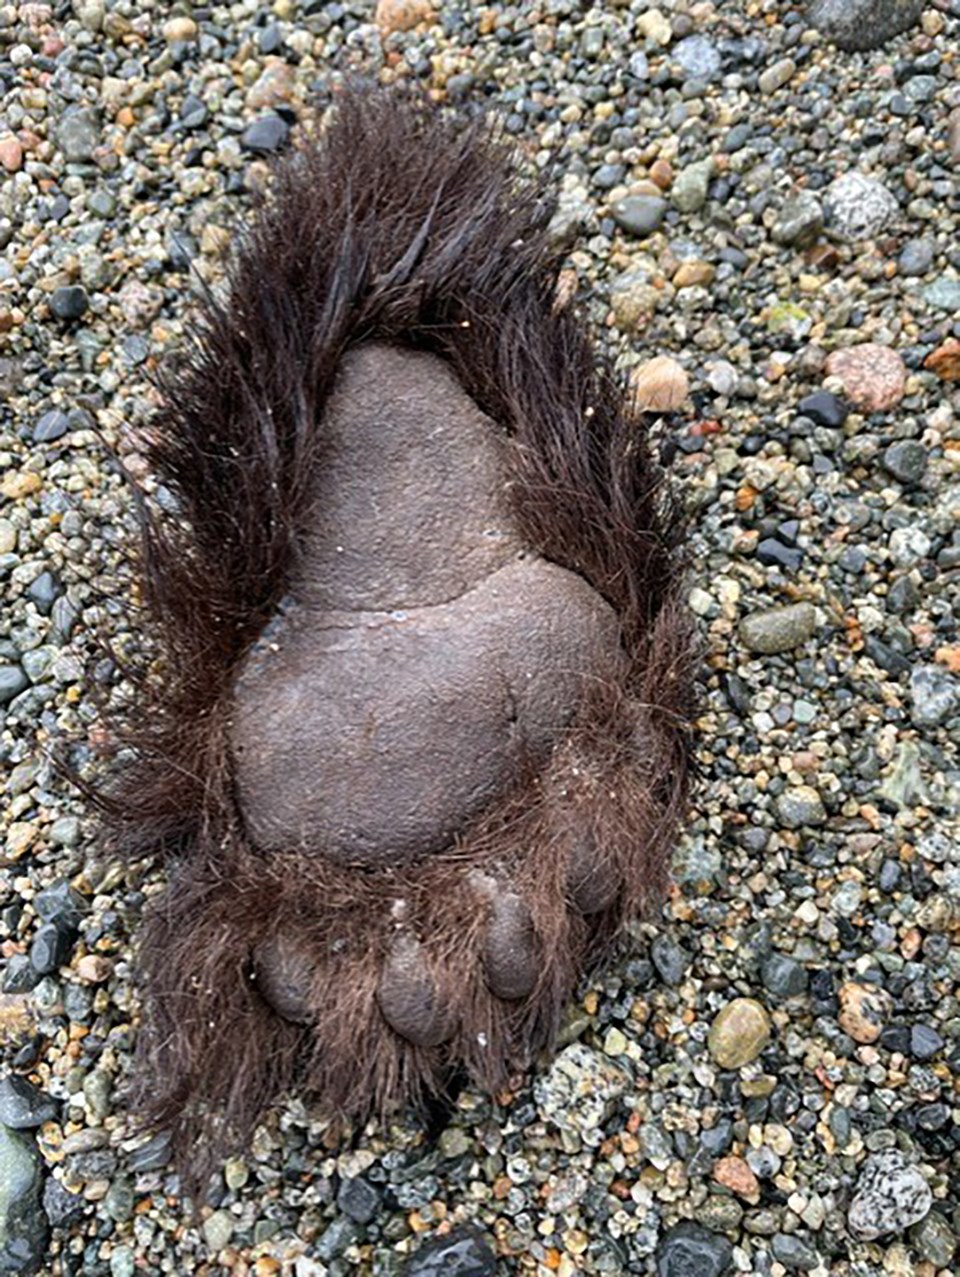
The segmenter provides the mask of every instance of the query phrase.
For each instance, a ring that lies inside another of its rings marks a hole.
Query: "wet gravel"
[[[0,833],[0,1052],[0,1273],[394,1275],[722,1273],[943,1277],[956,1269],[960,1135],[960,833],[960,590],[960,2],[790,3],[762,0],[467,5],[466,0],[204,5],[78,0],[0,6],[0,591]],[[433,1141],[412,1121],[369,1127],[344,1146],[295,1099],[271,1112],[247,1153],[230,1161],[197,1222],[185,1217],[163,1136],[134,1135],[122,1099],[139,1017],[130,949],[145,902],[162,884],[155,865],[128,869],[104,859],[48,753],[60,741],[92,775],[105,765],[96,698],[118,693],[116,662],[93,641],[106,622],[120,657],[141,642],[125,617],[124,543],[131,507],[115,458],[141,478],[152,369],[179,340],[192,296],[218,273],[238,215],[314,100],[322,105],[340,74],[418,80],[442,103],[493,105],[533,166],[556,165],[563,192],[555,233],[577,232],[565,283],[663,424],[663,444],[694,513],[690,602],[704,633],[698,805],[675,858],[676,887],[657,922],[636,927],[619,962],[579,991],[556,1056],[494,1100],[465,1091]],[[830,24],[860,14],[854,35]]]

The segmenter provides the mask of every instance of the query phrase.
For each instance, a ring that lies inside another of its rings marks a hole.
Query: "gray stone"
[[[97,111],[89,107],[69,107],[64,113],[56,130],[56,140],[67,162],[88,162],[100,141],[100,123]]]
[[[898,1149],[889,1149],[867,1157],[861,1171],[848,1215],[849,1227],[859,1238],[870,1240],[898,1233],[924,1219],[930,1211],[933,1199],[931,1189],[918,1169],[907,1162],[903,1154]]]
[[[719,1277],[729,1269],[732,1257],[732,1246],[726,1237],[710,1231],[691,1221],[684,1221],[667,1230],[656,1251],[657,1277]]]
[[[29,679],[20,666],[12,665],[0,665],[0,705],[5,704],[16,697],[30,685]]]
[[[785,201],[772,228],[772,235],[775,242],[785,246],[806,247],[815,241],[823,227],[823,210],[820,202],[812,192],[802,191]]]
[[[46,924],[37,930],[30,951],[30,961],[35,971],[42,975],[47,975],[55,971],[68,960],[73,942],[73,932],[53,924]]]
[[[922,294],[924,301],[931,307],[948,312],[954,313],[960,310],[960,280],[957,276],[944,274],[924,287]]]
[[[344,1179],[337,1195],[337,1206],[345,1214],[358,1223],[367,1225],[374,1217],[378,1209],[380,1199],[378,1191],[363,1178],[358,1176]]]
[[[802,785],[788,789],[778,796],[776,803],[777,814],[781,824],[790,829],[796,829],[805,826],[818,826],[823,824],[826,818],[826,813],[819,793],[811,786]]]
[[[797,996],[806,992],[808,984],[808,973],[801,964],[787,955],[779,953],[771,953],[762,963],[761,974],[765,987],[776,996],[785,998]]]
[[[817,628],[817,611],[810,603],[799,603],[763,611],[744,618],[739,627],[739,636],[750,652],[767,655],[782,653],[798,647],[813,637]]]
[[[611,208],[611,213],[617,225],[627,233],[641,238],[650,235],[661,226],[669,206],[666,200],[657,196],[642,195],[627,197],[615,203]]]
[[[52,442],[66,434],[70,427],[69,416],[59,409],[54,409],[42,416],[35,425],[33,432],[33,441],[38,442]]]
[[[534,1098],[542,1118],[564,1127],[583,1131],[595,1129],[604,1121],[616,1099],[626,1091],[629,1082],[626,1074],[605,1056],[581,1042],[575,1042],[568,1046],[556,1057],[548,1070],[534,1084]]]
[[[807,12],[807,22],[844,50],[857,51],[877,49],[895,36],[905,31],[917,22],[926,4],[926,0],[814,0]]]
[[[686,166],[676,175],[671,191],[671,198],[675,207],[682,212],[689,213],[699,211],[706,203],[709,185],[714,169],[714,160],[710,158]]]
[[[672,986],[679,985],[690,963],[690,955],[669,935],[659,935],[654,940],[651,949],[651,957],[658,974],[665,984]]]
[[[39,1127],[45,1122],[56,1118],[59,1112],[59,1104],[23,1078],[12,1074],[0,1080],[0,1123],[11,1129],[24,1130]]]
[[[956,1236],[945,1218],[937,1211],[931,1210],[924,1220],[910,1228],[910,1241],[920,1257],[932,1264],[938,1269],[949,1269],[957,1246]]]
[[[42,1172],[39,1156],[32,1142],[22,1134],[0,1127],[0,1275],[12,1277],[30,1277],[37,1272],[44,1260],[48,1235],[48,1224],[41,1205]]]
[[[932,264],[937,247],[933,241],[926,239],[910,239],[904,243],[898,258],[898,266],[901,274],[908,276],[923,276]]]
[[[719,74],[721,67],[721,55],[713,41],[702,35],[691,35],[679,41],[671,51],[672,59],[682,67],[686,77],[709,83]]]
[[[771,1248],[775,1259],[787,1268],[802,1271],[810,1271],[818,1267],[821,1261],[819,1254],[799,1237],[793,1234],[776,1233],[772,1239]]]
[[[913,670],[910,677],[910,689],[912,701],[911,718],[917,726],[937,726],[956,710],[958,700],[958,680],[945,670],[931,664],[919,664]]]
[[[827,189],[825,196],[825,209],[827,225],[843,238],[852,241],[871,238],[879,234],[898,214],[899,206],[895,197],[881,182],[856,171],[852,171],[837,177]]]
[[[914,440],[901,440],[890,445],[883,454],[883,464],[887,471],[903,484],[910,485],[918,483],[924,475],[927,465],[927,451],[922,444]]]
[[[468,1227],[461,1227],[442,1237],[432,1238],[423,1243],[411,1258],[404,1272],[404,1277],[494,1277],[497,1271],[495,1255],[485,1237],[478,1230]]]
[[[286,144],[290,130],[289,125],[279,115],[269,115],[255,121],[246,128],[241,137],[241,147],[255,153],[270,153],[280,150]]]
[[[328,1263],[341,1254],[359,1238],[360,1232],[358,1224],[347,1216],[343,1215],[333,1220],[315,1244],[315,1255],[324,1263]]]

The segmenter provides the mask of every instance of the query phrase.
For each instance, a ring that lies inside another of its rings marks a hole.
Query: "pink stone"
[[[20,142],[11,134],[0,138],[0,164],[6,172],[13,173],[19,171],[23,158],[23,149]]]
[[[873,343],[865,343],[831,353],[825,364],[826,375],[838,377],[843,384],[846,397],[856,406],[868,412],[888,410],[899,403],[905,392],[906,368],[899,354],[888,347]]]

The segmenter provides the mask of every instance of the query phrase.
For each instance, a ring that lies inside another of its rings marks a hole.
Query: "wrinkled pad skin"
[[[368,869],[383,869],[448,849],[470,821],[507,794],[518,775],[543,766],[575,713],[588,680],[616,678],[623,660],[615,612],[581,577],[525,549],[514,525],[506,485],[508,442],[493,422],[483,416],[437,357],[377,344],[349,353],[327,412],[329,444],[316,477],[316,516],[308,530],[295,588],[248,656],[236,680],[230,740],[240,802],[249,836],[263,852],[295,850]],[[477,906],[489,914],[482,959],[490,992],[507,1001],[527,997],[536,985],[539,957],[530,911],[508,884],[488,875],[476,882]],[[384,964],[377,995],[391,1028],[417,1046],[437,1046],[452,1030],[420,939],[401,928]],[[255,971],[263,994],[287,1020],[308,1020],[309,976],[290,941],[262,949]],[[593,882],[588,853],[575,886],[589,907],[603,902],[602,882]]]

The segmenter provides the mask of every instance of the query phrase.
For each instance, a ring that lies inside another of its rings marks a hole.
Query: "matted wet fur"
[[[692,633],[678,598],[677,545],[682,531],[637,418],[625,411],[622,390],[570,311],[555,304],[561,253],[545,237],[552,206],[539,185],[520,182],[511,151],[488,123],[449,116],[391,93],[350,91],[341,97],[326,127],[281,165],[230,266],[227,292],[202,304],[183,357],[164,374],[165,403],[151,425],[150,463],[176,502],[176,512],[141,503],[143,624],[161,660],[137,686],[132,710],[113,726],[130,751],[105,799],[111,837],[130,858],[160,853],[171,862],[170,886],[148,912],[139,947],[145,1006],[136,1062],[137,1104],[150,1121],[168,1128],[188,1188],[197,1189],[226,1149],[244,1140],[268,1102],[294,1084],[311,1093],[327,1112],[355,1118],[437,1093],[455,1064],[486,1088],[497,1088],[549,1040],[579,974],[623,924],[663,897],[669,849],[687,798]],[[351,868],[297,852],[260,854],[244,836],[226,743],[230,693],[238,667],[284,597],[297,561],[313,471],[324,445],[324,406],[346,349],[375,339],[431,352],[445,359],[468,394],[514,441],[513,502],[524,541],[547,560],[581,574],[618,612],[627,661],[621,683],[597,686],[540,774],[518,775],[513,790],[442,853],[387,871]],[[440,1047],[415,1047],[392,1031],[377,1008],[376,986],[391,934],[390,903],[405,895],[459,1027]],[[531,910],[542,961],[532,994],[509,1003],[491,996],[482,975],[483,917],[467,871],[509,865],[513,886]],[[282,933],[315,947],[314,1025],[298,1027],[273,1012],[252,978],[251,954],[260,943]],[[570,901],[568,830],[600,847],[620,890],[601,912],[584,915]]]

